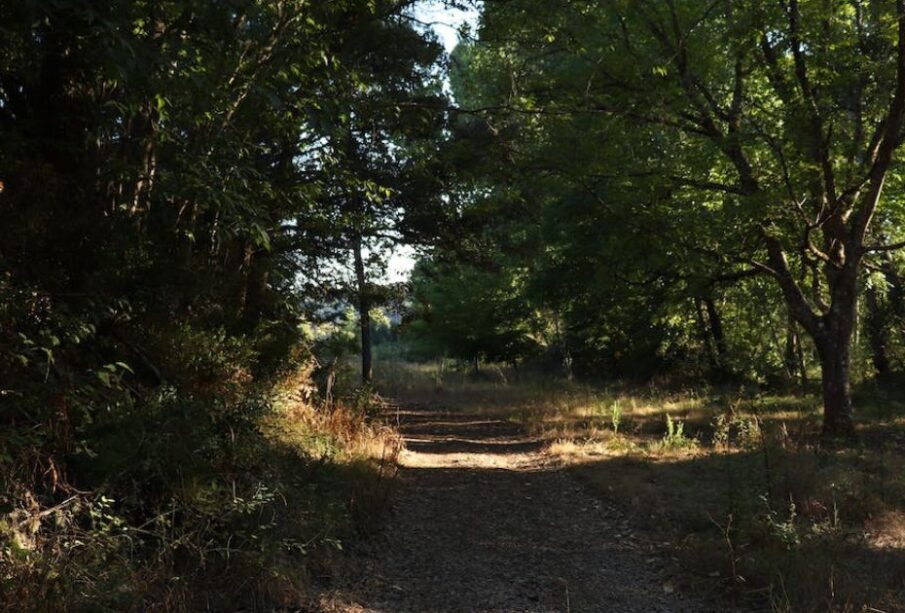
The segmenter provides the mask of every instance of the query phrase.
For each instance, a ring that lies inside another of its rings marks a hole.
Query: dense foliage
[[[905,113],[905,6],[900,2],[668,2],[548,3],[520,0],[485,4],[476,38],[455,50],[452,77],[459,141],[482,153],[458,175],[460,193],[467,195],[462,218],[474,220],[469,238],[433,257],[455,262],[421,281],[423,337],[441,339],[450,332],[434,297],[457,291],[465,278],[490,272],[481,255],[498,251],[496,291],[512,293],[505,306],[476,291],[469,305],[477,320],[511,321],[509,332],[522,336],[522,343],[505,340],[511,360],[531,340],[573,362],[576,369],[598,376],[650,376],[670,370],[770,383],[821,380],[828,438],[852,434],[851,380],[900,368],[902,341],[902,290],[899,255],[903,216],[901,146]],[[470,350],[489,355],[493,352],[477,345]],[[541,319],[529,329],[522,321]],[[506,314],[517,303],[518,316]]]
[[[89,0],[0,1],[0,445],[0,502],[3,514],[0,601],[28,607],[29,598],[78,606],[81,598],[102,607],[179,597],[184,607],[210,603],[205,577],[229,584],[227,569],[242,564],[242,552],[263,552],[267,527],[259,524],[291,482],[297,521],[313,523],[321,540],[331,533],[303,510],[321,494],[305,488],[307,466],[324,462],[303,446],[277,445],[262,429],[273,409],[272,387],[313,359],[301,325],[310,302],[346,295],[345,264],[389,227],[399,241],[437,201],[413,158],[429,160],[426,142],[436,146],[443,120],[435,69],[442,49],[409,20],[410,2],[399,0],[317,2],[272,0],[93,2]],[[281,535],[269,540],[278,552],[301,550],[311,534]],[[407,99],[435,102],[412,111]],[[280,570],[271,559],[254,572]],[[243,599],[261,596],[246,584]]]
[[[905,0],[736,0],[483,1],[478,29],[453,52],[447,71],[440,44],[415,17],[416,0],[134,0],[0,0],[0,606],[205,608],[301,606],[298,558],[367,524],[368,479],[379,481],[397,443],[368,424],[373,340],[394,335],[389,324],[408,305],[404,328],[421,356],[446,355],[471,362],[527,363],[571,377],[704,380],[775,388],[821,384],[824,437],[838,439],[855,434],[851,382],[901,372],[905,355],[903,144],[905,140]],[[387,254],[398,245],[423,248],[409,287],[384,282]],[[360,350],[362,387],[336,387],[337,355]]]

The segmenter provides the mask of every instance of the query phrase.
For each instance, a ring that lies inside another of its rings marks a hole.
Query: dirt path
[[[401,460],[400,486],[383,534],[369,543],[360,556],[359,576],[346,588],[336,591],[325,610],[352,612],[517,612],[562,611],[641,612],[708,611],[714,607],[690,603],[676,595],[662,572],[663,558],[649,551],[630,534],[629,526],[613,506],[590,496],[571,477],[546,464],[538,442],[526,438],[514,423],[480,416],[411,410],[400,412],[399,421],[407,444]]]

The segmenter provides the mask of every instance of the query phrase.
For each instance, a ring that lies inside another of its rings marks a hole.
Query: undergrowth
[[[26,429],[9,423],[4,432],[0,463],[0,610],[89,610],[93,611],[162,610],[268,610],[305,605],[312,596],[313,578],[341,573],[343,543],[373,530],[391,485],[399,442],[394,432],[369,421],[364,393],[323,408],[312,385],[307,361],[265,385],[255,385],[239,366],[223,377],[226,366],[202,359],[191,378],[198,386],[192,395],[164,385],[138,402],[134,393],[117,395],[111,385],[107,411],[91,407],[90,419],[62,423],[59,417]],[[73,411],[78,397],[64,400]],[[204,369],[219,371],[205,378]]]
[[[430,365],[396,365],[389,368],[397,394],[414,400],[466,411],[507,415],[547,442],[547,453],[599,495],[618,502],[639,529],[654,542],[674,543],[682,567],[684,589],[706,590],[734,605],[784,612],[905,611],[905,452],[902,398],[879,385],[859,390],[860,443],[848,449],[826,449],[819,445],[819,400],[808,395],[773,395],[757,390],[672,390],[611,384],[607,387],[572,383],[525,372],[479,381],[447,367],[443,372]]]

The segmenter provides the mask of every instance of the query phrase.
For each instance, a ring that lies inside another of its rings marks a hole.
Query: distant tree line
[[[851,380],[901,369],[905,307],[902,290],[903,169],[901,147],[905,134],[905,2],[753,2],[685,0],[545,3],[515,0],[485,3],[476,38],[455,50],[452,76],[458,138],[480,154],[457,175],[468,238],[422,262],[415,281],[421,337],[459,355],[511,360],[533,354],[558,355],[576,368],[600,376],[646,376],[698,363],[714,378],[744,377],[754,381],[807,380],[812,366],[820,375],[827,438],[845,438],[853,433]]]

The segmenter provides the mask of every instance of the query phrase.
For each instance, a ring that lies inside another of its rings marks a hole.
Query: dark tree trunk
[[[715,376],[719,379],[727,379],[731,374],[728,364],[728,350],[722,320],[713,297],[708,296],[704,300],[704,304],[706,311],[709,330],[716,352],[716,357]]]
[[[887,353],[888,331],[890,322],[887,313],[880,303],[877,288],[870,284],[866,292],[867,318],[867,329],[868,341],[871,351],[872,362],[878,376],[882,377],[888,375],[890,371],[890,364]]]
[[[716,372],[719,365],[717,355],[714,349],[711,335],[709,331],[705,320],[704,309],[701,298],[695,298],[695,312],[699,335],[700,339],[703,344],[708,363],[712,372]]]
[[[716,348],[718,367],[721,369],[725,368],[727,355],[728,352],[722,322],[714,301],[711,297],[706,297],[704,302],[710,327],[710,332]]]
[[[372,340],[370,314],[371,303],[367,283],[362,251],[362,240],[360,235],[355,235],[353,243],[353,252],[357,289],[361,344],[361,380],[364,385],[372,381]]]
[[[851,438],[854,434],[853,415],[850,381],[850,361],[851,335],[836,338],[829,336],[818,342],[818,352],[820,356],[822,377],[822,391],[824,408],[823,435],[825,439]]]

